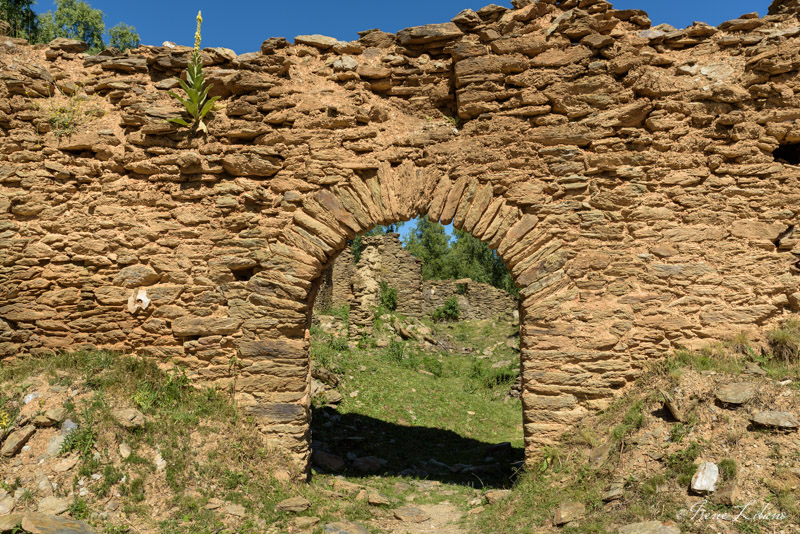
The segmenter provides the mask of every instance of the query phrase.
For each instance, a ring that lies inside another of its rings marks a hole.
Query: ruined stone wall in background
[[[462,319],[480,320],[501,317],[510,317],[518,307],[518,301],[506,291],[494,287],[488,284],[475,282],[468,279],[461,280],[435,280],[425,281],[422,288],[425,312],[430,313],[444,305],[446,301],[452,297],[456,297],[459,305],[460,315]]]
[[[427,316],[453,295],[458,298],[463,319],[490,319],[513,312],[518,306],[518,301],[506,292],[486,284],[465,280],[422,281],[422,263],[403,248],[397,233],[363,238],[365,252],[358,264],[354,266],[352,254],[347,248],[323,274],[324,279],[313,308],[317,314],[329,308],[350,306],[351,320],[355,328],[352,333],[355,337],[372,325],[374,311],[380,303],[380,282],[385,282],[388,286],[397,290],[397,312],[410,317]]]
[[[0,358],[93,346],[129,352],[181,365],[197,380],[222,385],[234,383],[230,358],[238,356],[237,400],[270,439],[303,462],[308,457],[309,389],[308,330],[311,301],[323,272],[357,232],[422,215],[471,233],[497,250],[519,286],[523,417],[527,452],[552,441],[590,412],[605,407],[652,362],[677,347],[695,347],[746,330],[756,332],[800,311],[797,225],[800,221],[800,28],[796,1],[777,1],[768,16],[747,15],[714,27],[699,22],[685,29],[652,26],[643,10],[616,10],[604,0],[513,0],[514,10],[494,5],[458,13],[452,21],[389,33],[374,31],[351,43],[317,35],[266,39],[260,51],[238,55],[221,47],[201,51],[208,79],[221,99],[205,134],[194,137],[165,119],[181,113],[167,93],[187,63],[191,48],[150,47],[86,57],[84,44],[61,39],[35,48],[7,38],[0,47]],[[53,112],[80,100],[79,120],[64,128]],[[375,288],[353,288],[355,299]]]

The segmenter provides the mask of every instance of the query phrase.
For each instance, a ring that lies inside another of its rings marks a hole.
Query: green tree
[[[454,277],[456,269],[452,262],[450,254],[450,238],[447,234],[444,226],[436,222],[431,222],[425,217],[421,217],[417,221],[415,226],[406,239],[405,248],[413,255],[423,261],[423,279],[446,279]]]
[[[47,11],[39,16],[40,35],[38,39],[42,42],[48,42],[55,38],[60,37],[81,40],[89,45],[89,53],[97,53],[106,47],[102,36],[105,32],[104,15],[101,10],[91,8],[91,6],[82,0],[55,0],[56,12]]]
[[[140,37],[134,27],[121,22],[109,29],[108,33],[110,38],[109,45],[121,51],[124,51],[128,49],[137,48],[140,44]]]
[[[456,269],[456,278],[470,278],[475,281],[486,283],[504,290],[516,296],[518,291],[509,272],[500,256],[485,243],[466,232],[454,230],[455,240],[450,251],[450,261]]]
[[[438,223],[431,222],[425,218],[420,218],[406,240],[405,247],[411,254],[423,261],[423,276],[424,280],[435,279],[450,279],[469,278],[477,282],[487,283],[504,290],[516,296],[518,291],[501,257],[485,243],[466,232],[454,230],[452,239],[447,235],[445,227]]]
[[[35,4],[35,0],[0,0],[0,19],[5,20],[11,27],[11,31],[10,36],[28,39],[29,41],[33,41],[37,39],[39,31],[38,19],[31,6]]]

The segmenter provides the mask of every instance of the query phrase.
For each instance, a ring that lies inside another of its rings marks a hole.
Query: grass
[[[718,462],[717,466],[722,477],[723,481],[731,481],[735,479],[737,474],[737,466],[735,460],[727,458]]]
[[[43,113],[44,117],[48,124],[51,131],[58,140],[78,132],[81,127],[89,123],[96,118],[102,117],[105,113],[96,102],[93,97],[88,96],[84,93],[77,91],[70,96],[59,91],[46,99],[46,105],[35,103],[36,109]]]
[[[772,330],[768,333],[767,338],[770,348],[774,357],[786,363],[797,363],[800,359],[800,321],[796,319],[790,319],[783,322],[780,327]]]
[[[69,416],[80,424],[65,443],[61,452],[80,456],[75,484],[83,478],[90,494],[74,498],[69,513],[101,526],[104,532],[125,532],[126,525],[167,533],[194,533],[288,531],[293,516],[275,511],[277,503],[289,497],[302,495],[312,503],[308,514],[322,518],[320,524],[337,520],[365,522],[381,512],[342,488],[342,480],[385,494],[395,507],[410,501],[421,504],[449,501],[465,511],[469,501],[492,487],[512,487],[511,496],[464,520],[464,532],[536,533],[548,530],[554,509],[563,502],[578,501],[586,505],[587,515],[580,523],[559,529],[566,534],[612,532],[615,525],[647,520],[674,520],[679,509],[686,506],[685,495],[697,462],[709,444],[695,438],[693,418],[669,425],[668,452],[655,469],[638,474],[625,473],[623,499],[613,508],[603,502],[603,495],[620,477],[620,459],[648,430],[649,414],[662,405],[657,383],[688,370],[739,373],[749,362],[757,362],[773,377],[797,377],[797,365],[770,354],[756,354],[744,335],[702,351],[679,351],[640,378],[632,391],[615,399],[607,409],[558,443],[546,447],[523,474],[509,470],[462,472],[436,466],[483,465],[488,445],[509,441],[516,456],[523,448],[520,401],[506,395],[518,372],[518,352],[514,328],[501,321],[426,323],[441,346],[427,348],[396,337],[390,328],[396,316],[384,311],[385,319],[377,322],[376,337],[389,340],[381,349],[370,336],[351,347],[344,335],[311,330],[312,363],[338,373],[343,399],[337,409],[321,407],[314,409],[313,438],[342,456],[377,456],[385,461],[378,472],[365,474],[348,469],[341,476],[317,472],[308,485],[278,481],[283,462],[260,438],[252,422],[238,415],[227,392],[195,388],[181,370],[161,371],[151,362],[104,352],[82,352],[51,358],[28,358],[0,368],[1,391],[0,408],[13,420],[19,400],[31,387],[30,376],[44,376],[50,383],[76,386],[82,393],[67,405]],[[800,521],[795,475],[787,468],[764,480],[772,507],[788,514],[792,522]],[[121,430],[111,416],[111,408],[122,405],[137,407],[148,417],[143,430]],[[97,512],[117,491],[126,520],[120,523],[97,524]],[[245,518],[231,527],[231,518],[209,504],[213,498],[245,507]],[[601,444],[611,444],[609,459],[601,465],[590,465],[588,451]],[[731,457],[717,462],[723,481],[736,479],[738,466]],[[441,490],[424,490],[420,477],[444,482]],[[120,440],[133,450],[125,461],[114,455]],[[1,487],[13,493],[23,482],[6,480]],[[151,512],[155,497],[165,501],[157,518]],[[740,532],[768,529],[770,524],[751,523]],[[155,467],[155,450],[167,461],[163,471]],[[726,442],[735,445],[743,436],[732,431]],[[347,321],[346,308],[331,312]],[[770,457],[787,452],[773,449]]]
[[[316,363],[336,372],[342,377],[339,389],[344,398],[335,413],[321,412],[316,417],[321,427],[314,427],[315,437],[323,441],[336,441],[345,421],[359,429],[359,435],[385,433],[388,437],[375,436],[376,442],[385,444],[393,438],[398,442],[414,443],[427,451],[432,438],[443,440],[442,447],[433,450],[436,461],[451,465],[458,463],[481,463],[486,445],[509,441],[514,447],[523,448],[520,400],[505,398],[510,384],[518,373],[518,363],[509,363],[493,369],[492,363],[517,360],[512,351],[504,346],[494,356],[485,360],[476,360],[474,353],[465,354],[458,350],[449,353],[432,349],[424,350],[414,343],[392,338],[384,348],[379,349],[366,342],[353,349],[343,346],[332,348],[330,336],[319,334],[311,338],[312,365]],[[445,325],[435,335],[451,337],[466,345],[479,339],[484,330],[492,332],[492,337],[482,339],[476,348],[481,348],[491,340],[497,343],[509,333],[503,329],[482,326],[468,336],[454,325]],[[396,470],[409,462],[409,455],[396,447],[371,447],[365,444],[360,455],[373,454],[389,461],[387,469]],[[388,317],[376,326],[378,337],[389,335],[388,325],[394,321]],[[322,424],[325,418],[338,419],[338,424]],[[473,484],[480,486],[480,481],[471,476]],[[464,447],[475,449],[464,453]],[[406,428],[420,429],[410,432]]]
[[[349,494],[335,500],[329,497],[340,479],[319,472],[308,485],[277,481],[275,474],[286,468],[284,461],[261,440],[253,423],[238,415],[227,392],[194,387],[181,369],[161,370],[151,361],[100,351],[85,351],[49,357],[30,357],[0,366],[0,384],[12,384],[11,388],[1,388],[0,408],[13,420],[18,402],[31,387],[30,377],[45,378],[50,384],[74,387],[81,393],[65,403],[69,417],[80,425],[66,438],[60,454],[79,456],[72,487],[76,495],[81,479],[90,493],[72,498],[70,515],[90,521],[106,532],[124,532],[127,525],[168,533],[213,533],[230,530],[231,519],[220,509],[207,508],[211,498],[244,506],[247,519],[236,524],[237,532],[264,532],[269,526],[286,532],[293,517],[276,511],[277,502],[300,494],[313,503],[309,513],[325,521],[347,520],[364,522],[375,516],[375,509]],[[398,339],[378,351],[370,339],[364,349],[351,349],[345,336],[323,333],[317,327],[312,334],[312,358],[314,365],[324,365],[342,376],[344,398],[334,420],[318,410],[316,423],[335,422],[330,432],[334,436],[361,434],[371,437],[358,456],[373,454],[387,460],[387,468],[395,470],[432,459],[447,463],[482,464],[487,445],[511,441],[516,455],[521,457],[522,435],[520,400],[505,398],[509,381],[514,364],[492,369],[492,360],[515,361],[516,351],[503,345],[478,368],[473,353],[428,351]],[[434,503],[449,500],[462,508],[487,485],[510,483],[509,472],[454,475],[446,493],[419,489],[413,475],[348,473],[346,480],[382,493],[398,505],[413,497],[415,503]],[[510,333],[493,325],[482,325],[474,334],[453,325],[443,326],[442,336],[459,337],[458,348],[492,331],[498,344]],[[120,429],[111,413],[116,407],[135,407],[146,415],[145,427],[134,431]],[[118,493],[124,522],[96,522],[107,500]],[[116,452],[121,441],[133,451],[124,461]],[[417,447],[432,447],[426,457],[407,455]],[[163,471],[155,467],[156,450],[167,463]],[[150,512],[156,500],[165,512],[157,517]],[[333,313],[346,320],[347,309]],[[323,432],[315,430],[315,438],[328,439]],[[490,342],[480,338],[480,351]]]
[[[737,334],[727,341],[712,344],[700,350],[678,349],[656,366],[677,378],[685,368],[699,371],[710,371],[735,375],[741,374],[747,367],[748,363],[756,363],[765,371],[767,376],[775,380],[792,379],[796,381],[800,380],[800,368],[797,364],[800,357],[800,321],[791,319],[782,323],[781,327],[772,330],[766,335],[770,352],[762,352],[754,349],[746,333]]]

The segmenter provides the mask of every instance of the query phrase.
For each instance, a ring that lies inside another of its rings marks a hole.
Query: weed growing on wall
[[[197,17],[197,28],[195,39],[194,49],[186,71],[186,81],[178,77],[177,81],[186,94],[186,99],[171,91],[168,94],[179,102],[184,107],[187,117],[179,117],[168,119],[170,122],[191,128],[189,133],[193,133],[198,129],[207,134],[208,130],[204,121],[207,114],[213,110],[215,102],[221,97],[217,96],[209,98],[208,93],[214,84],[206,84],[204,76],[200,54],[201,30],[202,16],[199,10]]]
[[[75,134],[84,126],[93,120],[105,116],[105,111],[88,96],[78,91],[68,95],[59,90],[46,99],[44,105],[35,102],[34,108],[42,113],[45,120],[54,136],[59,139]]]
[[[394,311],[397,307],[397,290],[388,285],[386,281],[380,281],[380,286],[379,307],[388,311]]]

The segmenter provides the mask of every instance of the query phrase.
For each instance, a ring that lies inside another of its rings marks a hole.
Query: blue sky
[[[121,21],[135,26],[144,44],[159,45],[166,40],[192,46],[195,27],[195,16],[198,9],[204,10],[203,45],[228,47],[239,53],[257,51],[265,38],[281,36],[291,39],[298,34],[320,33],[344,40],[358,39],[357,32],[376,27],[389,32],[395,32],[406,27],[448,21],[464,8],[478,9],[492,1],[456,0],[405,0],[393,2],[370,0],[306,0],[296,3],[291,1],[199,0],[88,0],[92,7],[100,9],[105,13],[107,28]],[[763,16],[766,12],[771,0],[619,0],[613,3],[616,9],[645,9],[655,24],[665,22],[682,29],[696,20],[715,25],[743,14],[756,11]],[[53,0],[40,0],[34,8],[38,13],[54,8]],[[509,7],[511,2],[495,0],[497,4]]]

